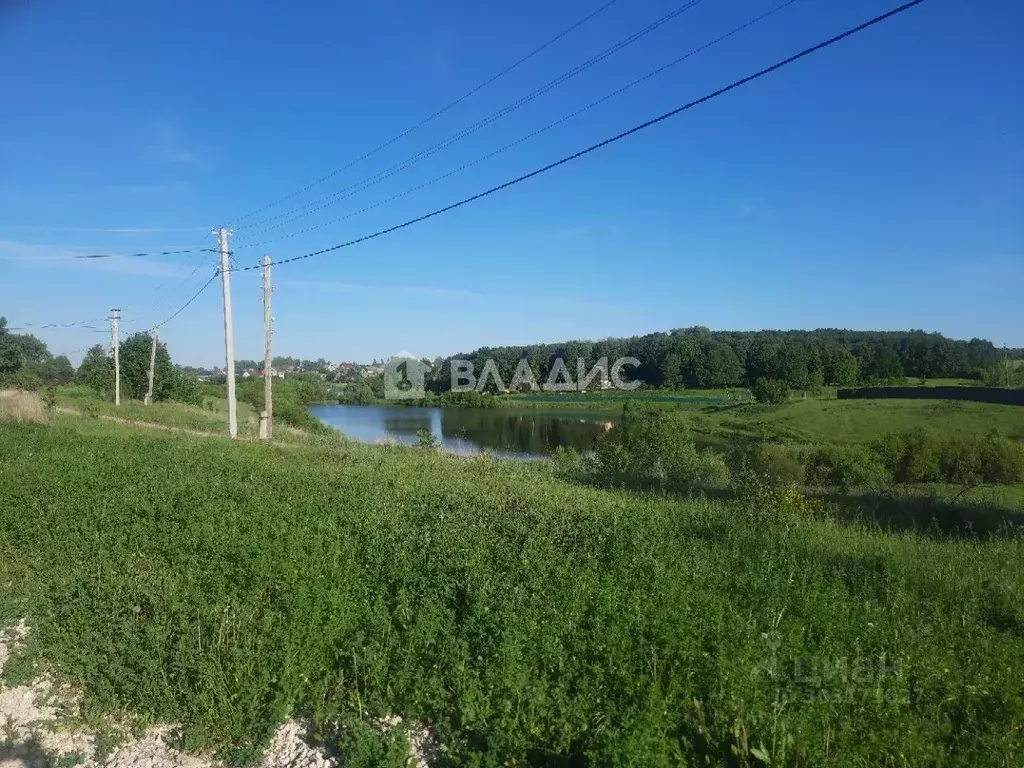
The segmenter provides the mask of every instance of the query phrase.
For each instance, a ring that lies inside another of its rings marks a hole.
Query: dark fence
[[[886,398],[913,399],[946,399],[963,400],[1024,406],[1024,389],[1011,389],[991,387],[938,386],[936,387],[866,387],[851,389],[840,389],[837,393],[838,399],[882,399]]]

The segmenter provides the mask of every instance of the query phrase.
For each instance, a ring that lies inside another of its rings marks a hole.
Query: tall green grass
[[[388,750],[367,724],[378,715],[395,714],[433,726],[448,764],[461,766],[812,765],[845,766],[1020,766],[1024,755],[1024,540],[938,541],[840,524],[821,511],[779,512],[770,525],[750,504],[668,498],[577,486],[558,480],[549,467],[449,457],[430,451],[349,444],[273,446],[129,432],[115,425],[80,419],[71,426],[0,425],[0,618],[25,617],[32,631],[26,654],[82,688],[90,711],[133,711],[151,720],[182,723],[184,746],[213,749],[232,762],[253,761],[279,722],[292,713],[310,717],[319,737],[350,752],[350,765],[370,765]]]

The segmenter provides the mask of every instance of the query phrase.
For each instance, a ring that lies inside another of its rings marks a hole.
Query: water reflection
[[[477,453],[486,452],[522,458],[548,456],[557,446],[568,446],[582,452],[592,448],[597,438],[613,425],[606,417],[571,416],[535,410],[517,411],[502,409],[449,409],[391,406],[366,406],[336,405],[310,407],[311,414],[354,439],[366,442],[394,441],[406,444],[415,444],[421,431],[431,432],[446,449],[463,453]]]

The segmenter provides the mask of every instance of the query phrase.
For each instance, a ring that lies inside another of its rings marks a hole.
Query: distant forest
[[[1024,356],[1024,349],[999,350],[989,341],[976,338],[964,341],[922,331],[855,331],[836,329],[731,332],[695,327],[633,337],[522,346],[486,347],[453,358],[473,361],[478,375],[487,359],[495,360],[503,381],[510,382],[520,359],[527,358],[538,382],[545,382],[555,360],[561,357],[574,376],[578,357],[591,364],[606,356],[612,364],[617,358],[632,357],[640,361],[639,368],[626,368],[626,373],[651,387],[686,387],[715,388],[750,386],[760,379],[779,380],[796,390],[812,390],[823,385],[841,386],[897,381],[907,377],[995,379],[1006,356],[1015,359]],[[447,364],[433,376],[432,389],[446,389],[450,380]]]

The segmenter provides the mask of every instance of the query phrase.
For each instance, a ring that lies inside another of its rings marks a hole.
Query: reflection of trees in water
[[[432,420],[429,413],[417,413],[411,412],[402,414],[388,413],[384,419],[384,427],[387,432],[395,435],[414,436],[421,430],[432,431]]]
[[[498,410],[453,409],[442,412],[442,436],[450,439],[465,438],[473,441],[481,447],[537,454],[551,452],[558,446],[572,447],[582,452],[591,449],[597,437],[605,432],[604,423],[589,420],[547,416],[525,413],[509,413]]]

